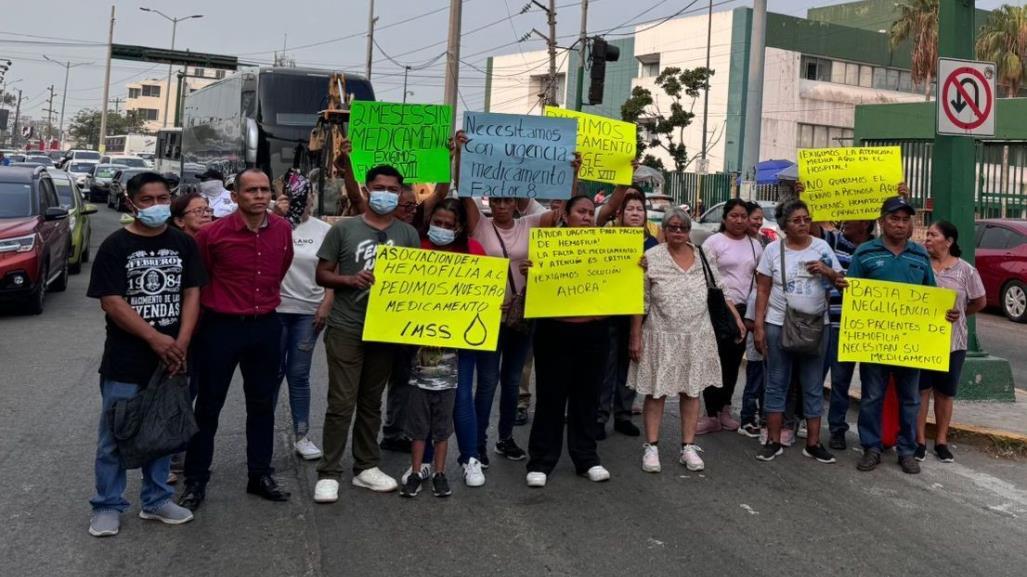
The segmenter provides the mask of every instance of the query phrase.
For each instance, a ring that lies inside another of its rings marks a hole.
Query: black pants
[[[702,392],[708,416],[714,417],[727,405],[731,404],[740,368],[740,364],[745,352],[745,344],[744,340],[740,343],[718,343],[718,354],[721,366],[722,388],[708,387]]]
[[[527,471],[550,474],[561,457],[565,419],[568,453],[579,475],[600,464],[597,452],[598,412],[600,393],[603,383],[609,343],[609,328],[606,319],[584,323],[571,323],[547,319],[538,321],[534,338],[534,352],[536,375],[536,407],[529,440]]]
[[[629,355],[630,317],[614,317],[609,320],[609,329],[610,337],[608,357],[600,400],[598,419],[599,423],[605,425],[609,420],[612,412],[615,421],[630,421],[632,417],[632,408],[636,395],[635,391],[626,386],[630,360]]]
[[[246,420],[247,464],[249,476],[271,473],[274,438],[275,393],[278,383],[277,375],[280,367],[280,346],[282,326],[275,313],[254,317],[238,317],[205,311],[193,341],[194,345],[198,394],[195,405],[195,414],[199,430],[189,443],[185,465],[186,483],[206,484],[209,479],[220,412],[223,408],[237,365],[242,371],[247,416]]]
[[[395,360],[389,380],[387,393],[385,418],[382,430],[383,439],[398,440],[407,437],[405,430],[406,422],[406,409],[408,394],[411,388],[409,384],[412,359],[418,348],[413,346],[396,346],[395,351]]]

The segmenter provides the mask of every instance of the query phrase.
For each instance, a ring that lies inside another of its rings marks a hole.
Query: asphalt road
[[[857,451],[846,451],[835,465],[819,465],[792,449],[770,464],[753,460],[756,442],[728,432],[699,439],[708,466],[704,474],[689,473],[675,463],[676,407],[669,405],[664,432],[663,474],[642,473],[640,441],[613,434],[599,450],[614,479],[598,486],[575,476],[567,459],[561,462],[544,491],[524,487],[524,464],[493,460],[486,487],[468,490],[457,480],[452,497],[442,501],[424,492],[414,501],[366,492],[344,482],[338,504],[317,506],[311,500],[316,465],[299,461],[289,450],[287,405],[283,395],[279,409],[275,463],[279,480],[294,493],[292,501],[278,505],[245,495],[244,414],[240,383],[235,383],[222,418],[208,500],[190,525],[171,527],[138,519],[138,473],[130,472],[128,497],[133,503],[116,538],[100,540],[87,535],[99,396],[96,369],[103,338],[102,316],[96,302],[84,297],[89,267],[62,294],[51,295],[43,316],[0,315],[0,520],[0,576],[186,575],[190,576],[403,575],[754,575],[809,574],[852,575],[1022,575],[1027,563],[1027,463],[996,459],[971,447],[958,447],[958,463],[944,466],[929,458],[920,476],[903,475],[890,454],[875,473],[856,472]],[[319,346],[313,376],[313,435],[318,439],[324,407],[326,367]],[[94,247],[116,226],[116,216],[105,208],[94,218]],[[386,453],[383,469],[397,476],[406,466],[405,455]],[[525,445],[528,429],[518,428],[516,438]]]
[[[1027,390],[1027,357],[1024,353],[1024,346],[1027,341],[1027,324],[1015,323],[1009,320],[998,311],[988,311],[977,314],[977,325],[978,337],[983,349],[992,355],[1007,359],[1011,364],[1015,386],[1023,390]]]

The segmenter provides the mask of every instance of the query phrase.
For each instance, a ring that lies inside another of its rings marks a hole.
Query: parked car
[[[127,194],[126,185],[129,179],[140,173],[150,171],[146,168],[122,168],[117,171],[111,180],[107,196],[107,206],[121,212],[128,212],[129,208]]]
[[[90,161],[73,161],[66,164],[64,169],[75,181],[78,187],[88,196],[89,186],[89,178],[92,174],[97,163]]]
[[[40,154],[38,155],[26,155],[24,162],[38,164],[44,166],[51,167],[55,166],[54,162],[50,157],[45,155]]]
[[[91,239],[91,223],[88,215],[96,213],[97,209],[95,205],[85,203],[77,185],[71,175],[67,172],[52,168],[48,170],[55,186],[59,202],[69,213],[68,220],[71,233],[71,251],[68,257],[70,274],[78,274],[81,270],[81,265],[89,260],[90,254],[89,250]]]
[[[690,237],[691,241],[698,245],[717,232],[723,219],[723,212],[725,203],[721,202],[715,205],[702,214],[699,218],[694,220]],[[764,222],[761,232],[773,240],[777,240],[780,235],[780,230],[774,215],[776,203],[772,201],[757,201],[763,210],[764,216]]]
[[[58,165],[62,167],[69,161],[90,160],[95,162],[99,162],[101,157],[100,153],[98,151],[85,149],[72,149],[65,152],[63,159]]]
[[[25,163],[26,155],[22,153],[13,153],[15,154],[5,155],[11,164]]]
[[[646,205],[647,221],[654,223],[658,225],[662,225],[663,218],[665,210],[673,205],[673,197],[666,195],[650,193],[646,195]]]
[[[61,206],[52,177],[45,168],[11,167],[0,167],[0,300],[23,302],[33,314],[42,313],[47,291],[61,292],[67,288],[69,270],[68,257],[71,245],[71,236],[67,210]]]
[[[1007,318],[1017,322],[1027,322],[1027,222],[1021,220],[1005,219],[990,219],[977,221],[975,230],[976,266],[980,274],[986,291],[987,305],[1000,308]]]
[[[92,172],[87,178],[87,185],[86,189],[87,199],[92,202],[106,201],[110,185],[111,180],[120,168],[116,166],[107,164],[97,164],[94,168]],[[70,162],[74,165],[74,160]]]
[[[108,164],[138,168],[145,168],[149,167],[148,162],[144,159],[137,156],[119,155],[105,155],[100,160],[100,164]]]

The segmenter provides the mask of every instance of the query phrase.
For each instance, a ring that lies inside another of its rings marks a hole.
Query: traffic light
[[[592,46],[590,54],[590,83],[588,95],[588,104],[593,105],[602,103],[606,68],[606,62],[616,62],[619,58],[619,48],[610,44],[600,36],[594,36],[592,40]]]

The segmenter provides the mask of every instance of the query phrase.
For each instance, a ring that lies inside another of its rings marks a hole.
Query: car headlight
[[[69,230],[74,230],[76,226],[76,217],[74,213],[69,213],[68,219],[69,225]]]
[[[28,252],[33,249],[36,239],[36,234],[19,237],[0,240],[0,253],[11,252]]]

